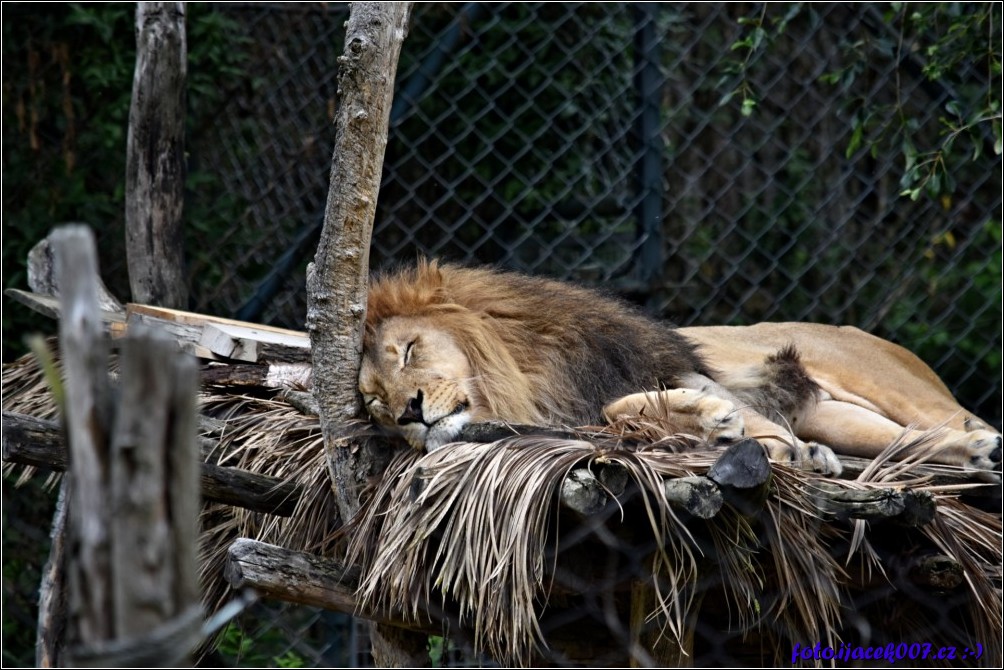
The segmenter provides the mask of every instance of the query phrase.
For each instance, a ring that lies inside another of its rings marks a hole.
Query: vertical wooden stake
[[[139,2],[136,14],[137,56],[128,128],[125,202],[126,206],[126,246],[130,285],[134,302],[184,309],[188,307],[188,292],[183,267],[182,212],[185,174],[184,135],[187,66],[184,2]]]
[[[197,518],[199,507],[199,469],[195,406],[197,372],[194,361],[179,354],[173,341],[146,334],[132,334],[122,342],[120,392],[117,412],[113,412],[107,371],[108,357],[97,302],[97,262],[93,237],[87,228],[76,226],[60,229],[52,236],[62,311],[60,332],[64,371],[65,420],[69,446],[68,638],[62,663],[72,666],[105,667],[156,667],[181,664],[200,641],[201,615],[197,576]]]

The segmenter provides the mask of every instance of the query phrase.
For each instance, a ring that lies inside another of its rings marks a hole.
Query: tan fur
[[[659,412],[677,414],[677,424],[711,442],[754,436],[764,444],[772,458],[832,474],[841,469],[829,446],[843,453],[873,457],[907,430],[943,428],[937,462],[990,471],[1000,460],[1001,435],[962,409],[938,377],[917,357],[900,347],[855,329],[796,323],[677,329],[651,321],[621,303],[570,285],[508,273],[422,262],[417,267],[375,281],[370,292],[360,389],[375,423],[404,436],[415,448],[434,449],[455,438],[466,423],[490,419],[537,425],[580,425],[593,420]]]

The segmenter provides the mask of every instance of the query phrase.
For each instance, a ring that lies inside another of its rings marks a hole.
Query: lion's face
[[[471,366],[452,335],[437,327],[430,317],[396,316],[381,322],[373,332],[367,334],[359,380],[359,386],[367,410],[375,422],[390,431],[401,435],[415,448],[432,450],[454,440],[464,426],[478,417],[480,405],[472,379]]]

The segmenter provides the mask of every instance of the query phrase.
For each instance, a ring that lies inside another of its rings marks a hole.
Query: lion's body
[[[1000,460],[1000,435],[968,417],[936,375],[911,352],[856,329],[810,324],[762,324],[746,327],[675,328],[655,321],[619,301],[564,283],[483,269],[421,263],[417,267],[379,279],[371,286],[360,385],[368,410],[378,424],[403,435],[416,448],[436,448],[455,438],[465,423],[493,419],[525,424],[575,426],[628,414],[665,412],[679,419],[678,428],[709,440],[735,440],[746,432],[763,441],[773,458],[791,460],[830,473],[840,468],[829,449],[801,442],[816,439],[843,452],[874,456],[910,426],[925,429],[947,426],[942,443],[946,463],[987,469]]]

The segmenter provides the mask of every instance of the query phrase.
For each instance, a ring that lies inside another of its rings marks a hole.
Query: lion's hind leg
[[[947,427],[937,427],[927,431],[911,430],[869,409],[847,402],[824,398],[799,420],[795,430],[801,438],[823,441],[839,453],[873,459],[895,441],[903,439],[918,445],[930,444],[933,439],[931,462],[956,466],[969,470],[979,471],[982,478],[992,481],[1000,481],[1002,438],[1000,434],[988,428],[982,422],[966,424],[969,430],[963,431]]]

